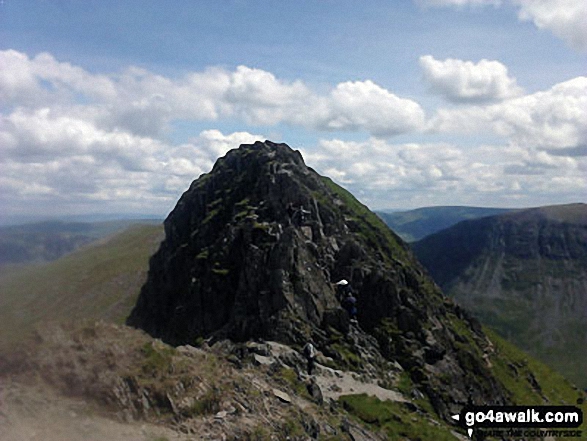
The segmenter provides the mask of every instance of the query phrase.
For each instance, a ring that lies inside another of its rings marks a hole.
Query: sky
[[[426,206],[455,205],[502,207],[525,207],[587,201],[587,2],[583,0],[411,0],[358,2],[351,0],[288,1],[250,0],[150,1],[0,0],[0,223],[18,219],[118,213],[166,216],[193,180],[210,170],[217,158],[241,144],[268,139],[301,150],[307,164],[342,185],[372,209],[406,210]]]

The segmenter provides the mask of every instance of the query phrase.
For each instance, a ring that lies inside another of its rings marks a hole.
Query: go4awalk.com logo
[[[549,436],[560,437],[575,437],[582,438],[582,431],[577,429],[583,422],[582,410],[574,406],[467,406],[459,413],[451,417],[466,429],[469,437],[473,436],[474,430],[481,429],[482,435],[489,436],[523,437],[545,437]]]

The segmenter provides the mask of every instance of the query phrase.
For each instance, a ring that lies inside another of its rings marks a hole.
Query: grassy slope
[[[104,319],[121,323],[133,307],[148,270],[148,259],[158,246],[163,234],[161,225],[142,225],[131,227],[109,239],[79,250],[56,261],[40,265],[12,268],[4,268],[0,274],[0,346],[18,342],[32,331],[37,323],[55,320],[86,319]]]

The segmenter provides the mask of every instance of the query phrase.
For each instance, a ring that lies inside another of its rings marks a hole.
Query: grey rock
[[[316,382],[314,378],[312,378],[310,382],[307,384],[307,388],[308,392],[314,401],[319,404],[323,404],[323,400],[324,401],[322,392],[319,386]]]
[[[277,389],[273,389],[272,391],[274,396],[276,397],[281,401],[285,403],[290,403],[293,401],[292,400],[289,394],[286,393]]]

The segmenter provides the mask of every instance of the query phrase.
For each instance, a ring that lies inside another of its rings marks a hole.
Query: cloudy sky
[[[460,205],[516,207],[587,201],[587,2],[583,0],[413,0],[357,2],[353,0],[287,1],[253,0],[149,1],[3,0],[0,7],[0,220],[91,213],[139,213],[165,216],[193,179],[210,170],[215,160],[231,148],[260,139],[286,143],[302,152],[308,165],[333,178],[373,209],[405,209],[435,205]]]

